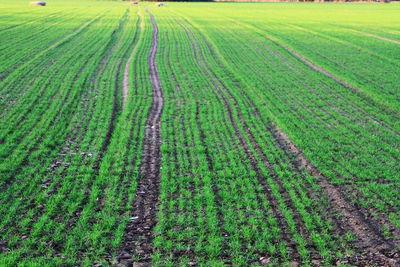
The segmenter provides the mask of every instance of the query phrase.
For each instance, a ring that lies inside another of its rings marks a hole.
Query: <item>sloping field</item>
[[[0,266],[366,266],[400,266],[400,4],[166,3],[166,7],[156,7],[153,2],[128,5],[124,2],[86,1],[49,1],[46,7],[29,7],[25,1],[0,1]]]

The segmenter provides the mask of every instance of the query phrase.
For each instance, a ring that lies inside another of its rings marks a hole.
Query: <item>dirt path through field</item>
[[[117,115],[121,108],[121,106],[118,100],[118,94],[120,89],[120,85],[118,81],[118,76],[121,71],[123,61],[121,60],[118,65],[117,70],[117,75],[114,81],[113,107],[111,115],[111,119],[109,124],[107,133],[104,140],[103,144],[100,149],[97,160],[94,166],[96,176],[99,172],[100,166],[103,158],[111,141],[112,135],[114,131],[116,124]],[[113,52],[121,46],[121,43],[117,42],[112,48],[107,55],[104,62],[102,60],[102,64],[106,64],[106,63],[110,58]],[[127,18],[127,13],[125,13],[123,23],[121,20],[120,25],[121,29],[126,26]],[[116,33],[117,32],[113,32],[114,38],[117,38]],[[134,41],[130,44],[132,45]]]
[[[164,100],[163,92],[156,63],[156,55],[158,47],[158,28],[153,15],[147,11],[150,15],[153,31],[152,44],[148,59],[149,71],[152,89],[152,104],[147,122],[142,153],[141,178],[138,183],[135,199],[133,205],[133,212],[131,220],[126,229],[127,234],[122,247],[122,252],[118,258],[121,266],[149,266],[154,248],[152,244],[153,236],[153,229],[156,224],[156,210],[158,202],[159,188],[159,179],[161,159],[160,147],[161,141],[161,136],[160,121],[163,108]],[[136,261],[132,260],[133,256],[139,257]]]

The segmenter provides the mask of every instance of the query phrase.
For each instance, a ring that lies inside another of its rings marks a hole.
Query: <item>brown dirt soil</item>
[[[131,220],[127,226],[125,238],[120,254],[117,258],[120,266],[146,266],[150,265],[151,255],[154,250],[152,243],[154,235],[152,231],[156,223],[156,211],[158,202],[159,188],[159,178],[161,159],[160,147],[161,141],[161,135],[160,122],[164,101],[163,93],[156,63],[156,54],[158,47],[158,29],[153,15],[149,13],[153,29],[152,45],[149,55],[148,62],[153,95],[152,96],[153,101],[146,126],[142,156],[141,174],[141,178],[138,182],[137,193],[133,205],[133,212]],[[137,263],[132,260],[133,254],[141,259]]]

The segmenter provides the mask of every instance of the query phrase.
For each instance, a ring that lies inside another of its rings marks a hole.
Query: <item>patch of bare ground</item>
[[[338,219],[341,227],[351,232],[355,235],[357,248],[359,253],[349,260],[360,266],[399,266],[400,262],[399,259],[400,255],[398,251],[396,252],[395,243],[384,239],[380,234],[378,229],[369,221],[365,217],[358,209],[351,205],[339,188],[329,183],[328,179],[321,174],[306,158],[304,154],[293,144],[285,133],[281,131],[279,127],[275,126],[275,138],[283,149],[295,155],[296,163],[301,167],[308,170],[311,174],[319,180],[319,186],[324,189],[328,198],[333,213],[341,216]]]
[[[117,258],[120,266],[150,266],[151,256],[154,250],[152,243],[154,235],[152,231],[156,223],[156,209],[158,204],[159,186],[159,179],[161,159],[160,147],[161,141],[161,133],[160,122],[164,101],[163,92],[156,63],[156,55],[158,47],[158,28],[153,15],[149,13],[153,29],[152,44],[148,59],[149,71],[152,89],[152,104],[146,126],[142,155],[143,155],[141,169],[141,178],[138,183],[135,199],[133,205],[133,212],[131,220],[126,229],[126,233],[120,254]],[[132,258],[134,256],[140,259],[134,262]]]

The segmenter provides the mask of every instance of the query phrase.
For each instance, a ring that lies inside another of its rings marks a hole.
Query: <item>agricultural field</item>
[[[45,7],[29,6],[27,1],[0,1],[0,266],[400,266],[400,4],[224,3],[167,3],[161,8],[150,2],[133,5],[118,1],[73,1],[50,0]]]

